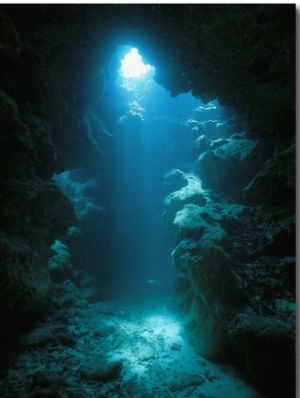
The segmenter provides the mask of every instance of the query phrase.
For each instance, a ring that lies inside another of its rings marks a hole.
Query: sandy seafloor
[[[6,377],[0,384],[3,397],[29,398],[33,397],[98,398],[102,397],[113,398],[119,397],[156,398],[172,397],[213,398],[263,398],[263,395],[253,389],[238,377],[233,367],[213,363],[198,355],[189,341],[183,337],[181,316],[173,309],[172,298],[155,294],[120,300],[96,302],[75,310],[71,308],[55,315],[50,323],[42,324],[29,335]]]

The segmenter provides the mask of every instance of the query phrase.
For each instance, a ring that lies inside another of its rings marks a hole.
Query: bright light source
[[[133,48],[129,53],[127,53],[123,60],[121,62],[121,70],[125,78],[137,78],[141,77],[149,72],[151,68],[151,65],[142,63],[142,58],[137,49]]]

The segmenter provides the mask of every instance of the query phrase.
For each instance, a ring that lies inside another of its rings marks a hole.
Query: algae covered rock
[[[198,206],[194,204],[187,204],[182,209],[177,212],[173,223],[177,228],[179,236],[184,237],[190,236],[201,237],[202,241],[210,239],[212,241],[224,239],[227,234],[226,229],[234,228],[234,226],[238,224],[239,220],[246,208],[242,205],[226,203],[222,204],[211,200],[206,206]]]
[[[165,189],[168,193],[173,192],[179,190],[185,186],[189,183],[188,179],[185,173],[178,169],[172,169],[164,175],[164,187]]]
[[[294,141],[287,146],[278,149],[271,158],[266,161],[263,166],[244,189],[244,195],[246,199],[253,203],[260,203],[266,211],[278,212],[281,214],[289,214],[294,212],[295,202],[295,190],[296,164],[295,143]]]
[[[187,317],[187,326],[190,330],[196,349],[204,356],[210,359],[215,360],[220,359],[226,353],[230,346],[230,341],[226,332],[228,324],[241,309],[247,310],[247,303],[242,280],[233,270],[232,260],[215,241],[208,244],[200,239],[198,242],[191,240],[182,240],[173,252],[173,258],[176,269],[182,275],[189,281],[192,291],[192,298]]]
[[[51,249],[55,254],[48,260],[48,267],[52,280],[56,282],[61,282],[71,277],[72,275],[72,268],[71,257],[67,246],[60,241],[56,239],[54,243],[51,247]]]
[[[248,139],[245,134],[235,134],[227,139],[220,139],[211,141],[208,149],[201,153],[197,162],[197,170],[200,177],[204,188],[212,190],[216,193],[221,193],[233,198],[242,198],[242,190],[256,173],[265,158],[264,151],[258,144],[258,141]]]
[[[86,170],[74,169],[76,170],[66,171],[53,177],[54,180],[60,188],[72,203],[78,220],[89,223],[98,218],[99,221],[103,216],[105,209],[97,203],[97,197],[100,183],[102,182],[97,179],[97,175],[90,175],[90,172]]]
[[[171,193],[165,198],[164,203],[166,210],[164,216],[166,220],[172,221],[177,211],[184,207],[184,205],[189,204],[195,204],[199,206],[205,206],[209,198],[207,192],[202,188],[201,181],[194,175],[177,171],[170,174],[167,178],[176,179],[177,185],[182,187],[178,190]]]
[[[237,227],[246,210],[245,206],[235,203],[217,201],[219,198],[210,191],[202,188],[201,180],[197,176],[185,173],[176,173],[177,177],[188,182],[182,188],[168,195],[164,202],[166,206],[166,213],[176,230],[180,241],[172,254],[174,265],[180,278],[187,280],[185,296],[186,304],[186,324],[198,352],[210,359],[216,360],[224,357],[230,348],[231,343],[227,333],[227,326],[241,309],[248,310],[247,300],[242,279],[236,272],[237,266],[233,258],[230,232]]]
[[[227,237],[227,233],[219,224],[206,219],[207,212],[203,212],[201,207],[192,204],[188,204],[182,209],[177,212],[173,224],[177,227],[178,235],[182,238],[190,238],[197,239],[201,238],[202,242],[205,241],[225,241]]]

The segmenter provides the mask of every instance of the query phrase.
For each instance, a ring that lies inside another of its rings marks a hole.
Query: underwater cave
[[[135,398],[271,398],[294,397],[296,393],[296,179],[295,72],[296,6],[291,4],[0,4],[1,127],[0,136],[1,233],[0,238],[1,277],[0,286],[0,396],[6,398],[36,398],[40,397],[77,398],[123,397]]]

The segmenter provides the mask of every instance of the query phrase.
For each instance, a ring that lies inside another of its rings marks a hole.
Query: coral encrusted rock
[[[202,242],[201,238],[198,242],[191,240],[182,240],[173,252],[173,258],[177,271],[190,282],[192,297],[186,319],[186,324],[191,334],[195,347],[200,354],[212,360],[219,360],[227,353],[230,348],[230,341],[227,332],[227,328],[228,324],[241,309],[248,311],[247,302],[243,288],[243,283],[240,277],[234,272],[233,268],[232,259],[226,254],[217,241],[221,237],[216,237],[215,243]]]
[[[164,214],[165,219],[169,221],[173,221],[175,216],[176,212],[182,208],[187,204],[196,204],[200,206],[205,206],[209,198],[206,190],[202,189],[201,181],[194,175],[185,173],[179,170],[178,170],[167,173],[165,176],[167,186],[173,186],[177,188],[176,192],[172,192],[165,198],[164,203],[166,207],[166,210]]]
[[[257,140],[249,140],[244,133],[242,134],[235,134],[227,139],[218,139],[210,142],[208,149],[201,153],[197,162],[197,170],[202,182],[204,188],[213,190],[216,193],[224,193],[230,197],[237,199],[242,198],[243,189],[259,169],[265,159],[264,150],[259,146]]]
[[[61,282],[72,277],[72,269],[71,256],[68,250],[68,246],[64,244],[59,240],[55,240],[55,243],[51,247],[51,249],[54,253],[52,257],[48,260],[48,266],[49,272],[53,281],[57,282]]]

